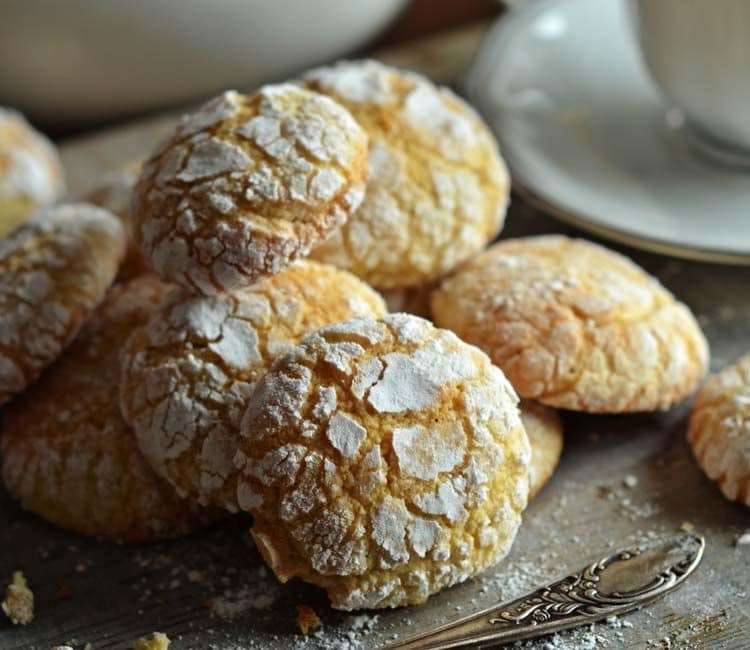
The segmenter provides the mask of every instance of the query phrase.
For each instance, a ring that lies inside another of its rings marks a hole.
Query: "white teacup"
[[[653,78],[666,96],[668,101],[684,113],[687,125],[700,144],[727,159],[750,161],[750,0],[634,0],[634,20],[644,59]]]

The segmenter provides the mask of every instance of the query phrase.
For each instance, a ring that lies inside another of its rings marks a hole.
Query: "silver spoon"
[[[495,606],[388,646],[386,650],[442,650],[480,643],[507,643],[553,633],[631,611],[649,603],[678,587],[691,575],[701,561],[705,547],[705,539],[700,536],[688,534],[620,551],[602,558],[573,574],[510,602]]]

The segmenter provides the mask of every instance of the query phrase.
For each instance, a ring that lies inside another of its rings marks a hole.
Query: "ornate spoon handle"
[[[623,550],[599,559],[575,573],[513,601],[490,608],[398,643],[387,646],[388,650],[441,650],[485,642],[506,643],[552,633],[628,612],[647,604],[679,586],[696,569],[702,558],[705,546],[704,537],[685,535],[645,546]]]

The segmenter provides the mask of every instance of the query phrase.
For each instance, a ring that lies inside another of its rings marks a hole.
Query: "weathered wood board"
[[[66,642],[77,648],[90,641],[95,649],[129,648],[133,640],[157,630],[168,633],[176,650],[313,647],[329,648],[378,647],[386,641],[465,614],[530,589],[615,548],[688,525],[708,537],[705,563],[682,590],[647,609],[613,622],[551,639],[528,643],[528,647],[617,648],[670,647],[747,649],[750,645],[750,547],[733,545],[738,534],[750,528],[750,510],[727,502],[694,464],[684,439],[687,404],[669,413],[616,417],[565,414],[566,448],[558,473],[530,507],[510,558],[486,576],[436,596],[423,606],[356,617],[330,611],[321,592],[297,582],[281,586],[264,569],[246,534],[247,521],[240,519],[176,542],[138,547],[121,547],[89,540],[54,529],[21,509],[0,490],[0,576],[4,581],[16,569],[24,570],[36,595],[37,618],[28,628],[14,628],[0,618],[0,650],[46,648]],[[616,247],[640,262],[697,312],[711,344],[715,369],[750,349],[750,269],[690,263]],[[63,153],[74,194],[89,187],[98,174],[146,153],[173,123],[173,116],[141,123],[64,144]],[[388,61],[415,68],[445,82],[455,79],[474,53],[482,30],[479,26],[382,55]],[[539,213],[516,196],[502,237],[554,232],[581,234]],[[295,631],[295,607],[299,602],[315,607],[325,624],[322,634],[305,640]],[[637,486],[628,489],[622,481],[627,474],[637,477]]]

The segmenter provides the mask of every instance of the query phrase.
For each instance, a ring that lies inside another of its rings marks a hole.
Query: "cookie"
[[[135,331],[124,349],[121,394],[122,413],[135,431],[141,450],[157,472],[173,485],[179,493],[207,505],[216,505],[233,511],[237,509],[233,458],[237,448],[241,416],[257,381],[263,376],[273,360],[293,347],[304,336],[322,326],[358,315],[383,315],[386,309],[379,295],[355,277],[334,267],[302,261],[257,285],[228,295],[196,296],[184,290],[174,290],[148,325]]]
[[[506,556],[518,529],[528,493],[529,444],[518,414],[516,394],[501,372],[481,351],[418,317],[395,313],[382,319],[360,318],[326,327],[306,338],[298,348],[278,360],[260,383],[249,404],[242,423],[243,442],[236,461],[241,469],[237,495],[240,507],[255,516],[251,534],[266,561],[281,581],[296,577],[325,588],[334,608],[347,610],[420,604],[438,590],[461,582]]]
[[[709,478],[717,483],[723,494],[729,499],[750,506],[750,353],[709,378],[698,393],[689,422],[688,439],[697,462]]]
[[[21,114],[13,110],[0,107],[0,238],[4,237],[21,225],[38,208],[52,203],[61,197],[65,189],[62,166],[54,145],[43,135],[31,127]]]
[[[585,240],[553,235],[508,240],[495,245],[469,262],[434,293],[431,301],[434,321],[484,350],[501,367],[520,395],[555,407],[598,413],[636,412],[668,408],[694,391],[707,369],[708,345],[691,311],[652,277],[626,257]]]
[[[119,221],[110,213],[86,204],[66,204],[43,209],[8,237],[0,242],[0,405],[25,388],[54,360],[73,338],[82,324],[101,301],[114,278],[125,249],[125,234]]]
[[[175,282],[197,293],[211,295],[239,288],[281,271],[340,226],[362,200],[367,170],[367,136],[345,109],[326,97],[289,84],[266,86],[248,96],[228,91],[185,118],[170,139],[147,162],[134,190],[133,213],[137,237],[153,268],[166,280]]]
[[[111,212],[121,220],[127,236],[127,247],[125,257],[120,267],[117,277],[118,281],[124,281],[148,273],[152,272],[150,264],[134,237],[132,218],[130,214],[130,208],[134,186],[140,173],[142,165],[141,160],[130,163],[103,176],[84,199],[90,203],[103,208]]]
[[[529,500],[533,499],[541,490],[553,475],[561,456],[563,445],[563,433],[562,420],[555,410],[531,400],[521,400],[520,407],[521,420],[528,437],[531,449],[530,480]]]
[[[7,489],[24,507],[56,525],[82,534],[128,542],[143,542],[184,534],[209,520],[210,514],[178,497],[172,488],[152,471],[138,450],[133,432],[121,418],[118,400],[119,352],[132,328],[144,323],[161,299],[166,288],[153,276],[144,276],[126,284],[116,285],[74,342],[31,388],[10,404],[6,411],[2,446],[3,476]]]
[[[369,174],[364,201],[348,222],[315,249],[312,255],[317,259],[347,269],[380,289],[419,286],[438,279],[483,248],[501,229],[509,200],[510,184],[508,172],[489,129],[472,108],[448,89],[436,86],[422,76],[367,60],[340,63],[308,72],[302,81],[307,87],[326,94],[348,108],[369,136]]]

